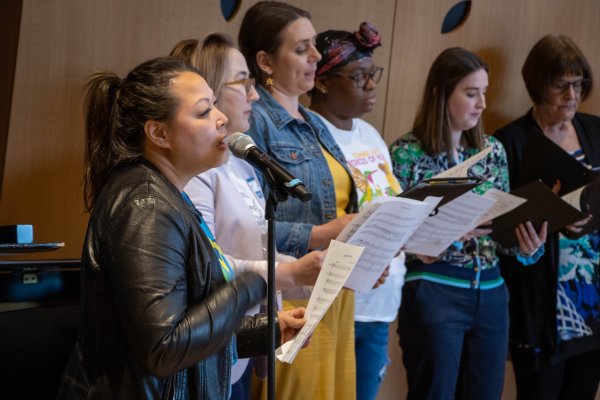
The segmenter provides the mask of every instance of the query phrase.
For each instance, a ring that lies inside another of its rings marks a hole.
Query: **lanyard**
[[[222,167],[227,175],[233,183],[248,207],[255,219],[259,228],[261,235],[261,240],[263,259],[266,260],[268,255],[267,250],[268,243],[267,240],[267,224],[264,215],[264,208],[257,198],[263,195],[259,185],[254,176],[250,176],[244,180],[243,176],[244,174],[239,172],[239,169],[235,165],[229,162]]]
[[[225,280],[229,282],[234,279],[235,273],[233,269],[228,262],[219,246],[218,245],[212,233],[203,219],[200,212],[196,209],[186,193],[182,191],[182,196],[186,202],[194,208],[196,218],[202,230],[210,242],[214,252],[216,254]]]

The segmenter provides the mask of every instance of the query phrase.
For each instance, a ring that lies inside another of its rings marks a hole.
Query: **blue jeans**
[[[355,321],[355,339],[357,399],[362,400],[375,400],[382,381],[389,361],[388,356],[388,332],[389,324],[386,322],[361,322]]]
[[[398,328],[409,387],[408,399],[431,400],[453,399],[496,400],[500,398],[503,389],[505,364],[507,355],[508,339],[508,293],[505,285],[493,289],[485,290],[459,288],[423,280],[407,282],[403,289],[402,304],[399,311]]]

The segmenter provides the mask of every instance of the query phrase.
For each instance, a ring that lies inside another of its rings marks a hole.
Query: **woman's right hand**
[[[299,307],[286,311],[278,311],[278,317],[281,336],[281,344],[282,344],[290,340],[300,331],[307,321],[305,317],[305,308]],[[304,343],[303,348],[309,346],[310,338]]]
[[[570,225],[565,226],[566,230],[575,234],[577,234],[581,232],[583,228],[583,226],[590,222],[593,217],[590,213],[587,217],[574,223]]]
[[[321,269],[322,264],[326,255],[326,251],[313,251],[293,262],[293,280],[295,287],[304,286],[314,286]]]
[[[529,220],[526,223],[520,224],[515,228],[515,232],[518,242],[520,254],[526,257],[532,257],[546,241],[547,237],[548,222],[544,221],[540,228],[540,232],[536,232],[533,225]]]
[[[460,240],[461,241],[465,241],[469,240],[473,238],[490,235],[492,231],[491,227],[492,221],[487,221],[478,226],[464,235]]]
[[[331,240],[336,238],[342,230],[357,214],[347,214],[321,225],[317,225],[313,227],[309,243],[309,249],[319,249],[328,247]]]
[[[430,264],[434,262],[439,258],[437,257],[430,256],[419,254],[414,254],[417,258],[425,264]]]
[[[563,232],[567,234],[572,233],[576,234],[582,232],[583,226],[590,222],[593,217],[594,216],[590,214],[585,218],[570,225],[567,225],[564,229],[568,232]],[[561,188],[561,184],[560,180],[556,180],[556,181],[552,188],[551,187],[552,192],[558,195]]]
[[[298,259],[291,261],[282,261],[278,263],[276,270],[276,285],[278,290],[286,290],[303,286],[314,286],[326,254],[326,251],[313,251]]]

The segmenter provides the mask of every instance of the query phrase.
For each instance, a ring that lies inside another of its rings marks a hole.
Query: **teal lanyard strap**
[[[236,273],[228,262],[222,251],[216,242],[214,236],[208,227],[201,214],[195,207],[186,193],[182,191],[182,196],[186,202],[193,207],[196,218],[202,230],[209,240],[211,244],[213,250],[217,256],[224,277],[226,281],[230,281],[234,279]]]

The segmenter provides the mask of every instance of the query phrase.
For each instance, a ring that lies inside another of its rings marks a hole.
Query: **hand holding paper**
[[[313,290],[306,309],[305,316],[307,321],[295,338],[285,343],[276,350],[276,357],[283,362],[292,363],[295,357],[333,302],[345,283],[348,276],[354,267],[363,251],[363,248],[332,240],[329,247],[318,278]]]
[[[399,251],[408,238],[421,224],[437,204],[429,204],[414,200],[395,197],[380,197],[363,208],[356,218],[340,233],[337,240],[364,247],[365,250],[354,270],[348,279],[346,287],[357,291],[366,292],[370,291],[392,259]]]
[[[487,198],[468,191],[467,193],[440,207],[436,215],[428,217],[418,229],[410,238],[404,247],[405,252],[436,257],[448,248],[453,242],[457,240],[477,226],[482,216],[487,211],[497,202],[493,199]]]

